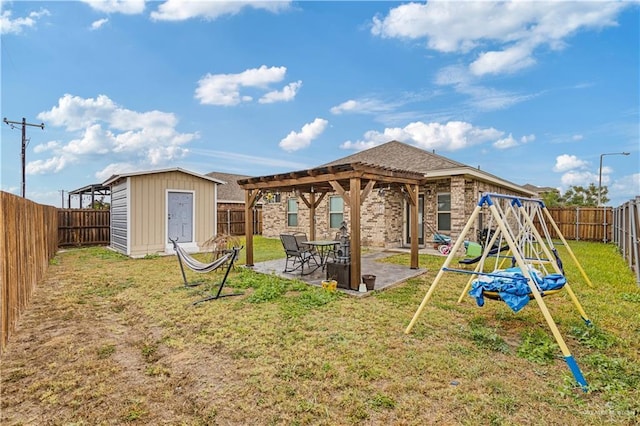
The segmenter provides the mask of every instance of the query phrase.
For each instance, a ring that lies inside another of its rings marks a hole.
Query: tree
[[[598,195],[598,188],[594,183],[590,183],[588,187],[585,187],[577,185],[569,187],[562,197],[564,202],[563,205],[568,206],[583,206],[596,207],[598,204],[599,193]],[[607,196],[608,192],[608,188],[604,185],[601,189],[600,201],[602,205],[606,204],[609,200]]]
[[[96,210],[109,210],[110,208],[110,203],[104,201],[104,196],[103,196],[98,200],[94,200],[93,204],[89,207]]]
[[[545,192],[540,195],[546,207],[558,207],[564,205],[564,199],[558,190],[551,191]]]

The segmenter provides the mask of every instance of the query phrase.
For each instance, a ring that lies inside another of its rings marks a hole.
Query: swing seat
[[[484,275],[473,281],[469,295],[475,298],[479,307],[484,306],[484,298],[504,301],[514,312],[518,312],[534,297],[530,290],[527,278],[524,276],[519,268],[515,267],[504,270],[499,270],[487,275]],[[560,274],[552,274],[542,277],[538,271],[531,269],[530,273],[538,289],[542,296],[551,295],[558,292],[566,284],[566,280],[564,276]]]
[[[483,290],[483,296],[486,298],[497,301],[504,301],[500,296],[499,292],[495,291],[493,291]],[[553,290],[544,291],[540,292],[541,297],[549,296],[553,295],[561,291],[561,289],[557,289]],[[529,293],[528,296],[530,300],[534,298],[534,295],[531,293]]]
[[[482,247],[476,243],[471,243],[467,248],[467,243],[465,240],[466,256],[477,256],[460,259],[459,262],[461,264],[474,264],[482,259]],[[499,248],[493,248],[489,251],[488,256],[495,256],[501,252],[509,249],[509,245],[505,245]],[[471,246],[471,244],[473,244],[476,246]]]

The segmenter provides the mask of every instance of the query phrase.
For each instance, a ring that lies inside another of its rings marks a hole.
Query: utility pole
[[[10,125],[11,129],[16,128],[16,125],[21,125],[22,133],[21,157],[22,169],[22,197],[25,198],[26,187],[25,170],[26,146],[26,127],[28,126],[39,127],[44,130],[44,123],[37,124],[33,123],[27,123],[24,117],[21,122],[7,120],[6,116],[3,120],[5,124]]]

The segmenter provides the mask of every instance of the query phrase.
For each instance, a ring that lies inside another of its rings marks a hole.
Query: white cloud
[[[125,159],[128,164],[135,164],[139,167],[154,167],[164,164],[170,164],[176,160],[184,157],[188,152],[184,145],[200,136],[196,133],[179,133],[176,128],[178,121],[174,114],[158,111],[137,112],[121,107],[104,95],[100,95],[95,98],[83,98],[67,94],[58,100],[58,105],[45,112],[40,113],[38,117],[53,127],[63,127],[69,132],[76,133],[78,137],[65,143],[57,141],[38,146],[34,149],[35,153],[51,152],[51,158],[31,161],[26,169],[29,174],[56,173],[61,171],[67,166],[80,163],[87,159],[121,162]]]
[[[100,155],[107,154],[113,145],[113,134],[110,132],[105,132],[99,124],[95,124],[86,128],[81,138],[72,140],[68,144],[61,148],[63,152],[76,156],[89,155],[95,154]]]
[[[58,102],[58,106],[54,106],[50,111],[40,113],[37,117],[53,126],[65,126],[67,131],[76,131],[87,127],[97,121],[108,121],[113,111],[117,109],[116,105],[106,95],[100,95],[96,98],[83,99],[66,93]]]
[[[302,85],[302,81],[298,81],[289,84],[280,91],[273,91],[266,94],[261,98],[259,99],[259,103],[265,103],[285,102],[293,100]]]
[[[39,144],[33,147],[33,152],[36,153],[40,153],[52,150],[54,150],[60,147],[62,145],[57,141],[50,141],[44,144]]]
[[[235,164],[269,166],[283,169],[296,170],[303,169],[311,167],[312,165],[289,161],[281,158],[271,158],[262,156],[243,154],[225,151],[205,149],[199,149],[196,148],[189,151],[200,157],[207,157],[229,162],[233,162]]]
[[[531,135],[528,135],[521,137],[521,143],[524,144],[535,141],[536,138],[534,134],[529,134]]]
[[[12,18],[12,11],[8,10],[2,10],[0,16],[0,34],[20,34],[24,28],[33,28],[40,17],[51,15],[47,9],[40,9],[40,11],[34,12],[36,11],[31,12],[25,17]],[[1,4],[0,8],[2,8]]]
[[[536,62],[531,56],[531,50],[521,46],[514,46],[501,51],[482,52],[477,59],[469,65],[470,71],[475,75],[481,76],[485,74],[493,74],[512,73],[530,66]]]
[[[81,0],[95,10],[106,13],[117,13],[128,14],[130,15],[143,13],[145,8],[145,0]]]
[[[482,52],[470,66],[471,72],[476,75],[511,73],[535,64],[534,52],[537,48],[547,46],[552,49],[562,49],[566,44],[565,39],[582,30],[597,29],[616,25],[615,18],[620,11],[629,5],[624,2],[508,2],[430,1],[424,4],[410,3],[393,8],[385,17],[375,16],[372,21],[371,33],[381,37],[408,39],[425,39],[428,48],[442,52],[466,54],[476,49],[491,47],[490,51]]]
[[[402,103],[397,102],[389,103],[376,99],[370,98],[364,98],[357,100],[351,99],[331,108],[330,111],[333,114],[338,115],[346,113],[372,114],[388,112],[391,111]]]
[[[571,170],[563,174],[561,178],[561,182],[564,187],[575,186],[587,186],[591,183],[598,182],[599,176],[596,174],[586,171]],[[604,185],[606,180],[603,175],[603,183]]]
[[[472,75],[469,71],[459,66],[450,66],[442,68],[436,75],[435,83],[442,86],[453,86],[457,92],[466,95],[470,96],[469,105],[483,111],[489,111],[505,109],[519,103],[535,98],[538,94],[523,94],[498,90],[482,86],[475,83],[476,77]]]
[[[105,18],[101,19],[100,19],[93,22],[90,27],[91,30],[96,30],[100,28],[107,23],[108,23],[109,19]]]
[[[200,17],[209,20],[214,20],[221,16],[237,14],[246,8],[251,8],[265,10],[269,12],[276,13],[287,10],[290,6],[290,1],[243,1],[239,0],[229,1],[195,1],[173,0],[168,0],[158,6],[157,11],[152,11],[151,16],[152,20],[179,21]]]
[[[588,166],[588,162],[580,159],[574,155],[562,154],[556,158],[556,163],[554,167],[553,166],[553,171],[558,172],[563,172],[576,169],[583,169]]]
[[[121,174],[126,173],[133,172],[139,169],[139,167],[132,163],[123,162],[119,163],[114,163],[110,164],[101,170],[95,173],[95,177],[103,182],[112,176]]]
[[[515,139],[512,134],[508,134],[510,135],[497,141],[493,143],[493,146],[498,149],[506,149],[511,148],[528,143],[535,140],[535,135],[531,134],[531,135],[522,136],[519,140]]]
[[[327,120],[319,118],[316,118],[313,122],[305,124],[302,128],[300,132],[290,132],[285,138],[280,141],[279,146],[284,150],[290,152],[298,150],[309,146],[311,142],[322,134],[328,124]]]
[[[379,98],[374,95],[354,99],[350,99],[343,102],[330,108],[330,112],[335,115],[359,114],[375,116],[374,120],[387,126],[392,126],[404,124],[411,121],[425,119],[425,112],[421,109],[406,109],[405,106],[415,102],[424,102],[435,96],[434,92],[405,92],[403,93],[395,93],[392,98]],[[438,116],[447,120],[453,116],[439,109]],[[432,117],[437,114],[431,114]],[[459,113],[458,109],[455,113]]]
[[[445,124],[435,123],[425,123],[418,121],[409,124],[403,128],[386,128],[383,132],[369,131],[364,134],[364,139],[355,142],[347,141],[340,146],[346,149],[357,149],[368,148],[392,140],[397,140],[416,145],[422,149],[429,150],[453,151],[488,142],[497,142],[505,133],[494,128],[483,128],[475,127],[470,123],[458,121],[450,121]]]
[[[580,141],[584,139],[584,136],[580,134],[575,134],[577,135],[574,135],[570,138],[574,141]]]
[[[508,134],[510,135],[505,138],[502,138],[497,141],[493,143],[493,146],[498,149],[506,149],[514,147],[518,145],[518,144],[517,140],[513,138],[512,134]]]
[[[640,194],[640,173],[636,173],[631,175],[625,176],[613,182],[608,189],[609,189],[609,193],[608,197],[611,198],[615,197],[618,198],[625,198],[630,199],[635,197]]]
[[[250,96],[240,94],[241,88],[250,88],[268,90],[269,85],[283,80],[287,71],[286,67],[268,67],[263,65],[259,68],[248,69],[238,74],[207,74],[199,80],[195,93],[195,98],[200,100],[201,104],[228,106],[236,105],[242,102],[248,102],[254,99]],[[290,101],[295,95],[303,82],[299,81],[285,87],[282,92],[269,92],[262,99],[262,103],[268,103],[280,101]]]
[[[40,160],[32,161],[27,164],[25,169],[25,173],[29,175],[46,174],[55,173],[59,172],[64,169],[68,162],[70,158],[63,156],[55,156],[45,160]]]

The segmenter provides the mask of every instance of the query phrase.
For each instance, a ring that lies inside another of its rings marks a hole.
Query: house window
[[[439,193],[437,196],[437,227],[438,231],[451,231],[451,193]]]
[[[335,229],[340,228],[341,225],[344,219],[344,202],[342,196],[330,196],[329,199],[329,222],[330,228]]]
[[[289,198],[287,204],[287,226],[294,227],[298,225],[298,206],[297,199],[293,198]]]

